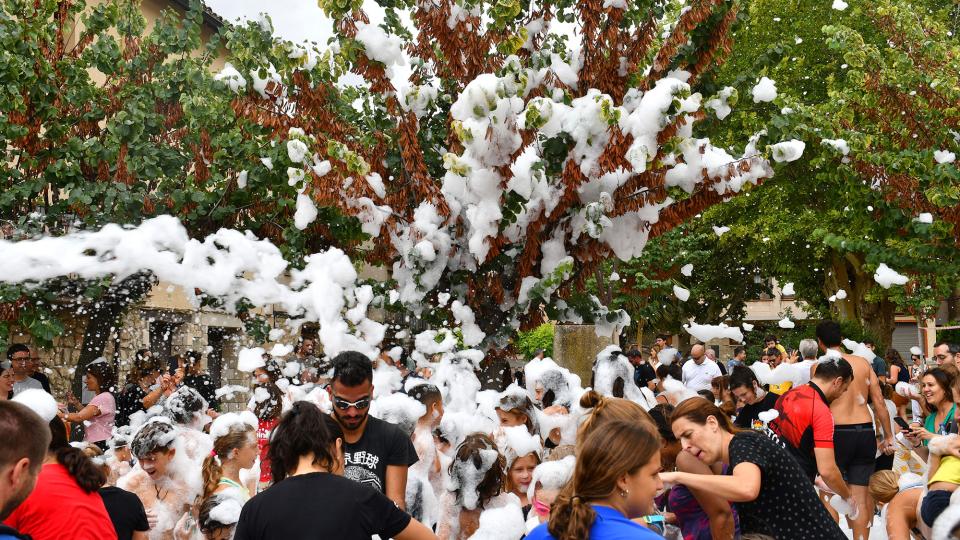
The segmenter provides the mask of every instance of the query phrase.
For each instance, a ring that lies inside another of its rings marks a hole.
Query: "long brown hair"
[[[650,462],[660,449],[660,437],[646,425],[631,421],[613,420],[598,427],[582,443],[571,480],[561,491],[551,508],[547,531],[558,540],[580,540],[589,539],[589,532],[597,514],[589,503],[607,498],[617,489],[617,481],[625,475],[631,475]]]
[[[457,449],[456,455],[448,468],[448,473],[457,486],[454,492],[458,504],[465,507],[470,506],[464,503],[474,493],[467,493],[463,479],[475,471],[484,473],[475,488],[477,502],[474,508],[484,508],[485,504],[502,492],[505,484],[505,459],[498,449],[494,440],[489,435],[481,433],[475,433],[467,436]],[[486,471],[481,471],[483,464],[483,452],[491,450],[497,452],[496,458]]]
[[[655,431],[655,425],[648,412],[635,402],[626,399],[603,396],[593,390],[589,390],[580,397],[580,405],[585,409],[592,409],[590,414],[584,420],[578,429],[576,445],[578,449],[582,444],[596,430],[610,421],[621,421],[632,422],[644,426],[651,432]]]
[[[729,417],[718,407],[713,403],[701,397],[697,397],[687,399],[682,402],[676,407],[671,415],[670,420],[671,424],[682,418],[684,418],[698,425],[705,425],[709,417],[713,416],[717,420],[720,427],[729,433],[736,433],[745,430],[735,427]]]
[[[213,494],[223,473],[222,466],[222,460],[227,458],[232,450],[241,448],[250,441],[250,436],[255,433],[253,426],[245,423],[238,423],[230,426],[228,433],[218,437],[214,440],[213,452],[204,459],[202,470],[203,484],[203,490],[202,499],[206,499]]]

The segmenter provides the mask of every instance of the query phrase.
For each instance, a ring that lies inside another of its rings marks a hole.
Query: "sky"
[[[275,33],[281,38],[295,42],[314,41],[322,45],[332,34],[332,20],[326,17],[319,8],[316,0],[274,0],[270,2],[259,0],[205,0],[206,5],[230,22],[240,18],[247,18],[256,20],[260,12],[266,12],[273,22]],[[364,9],[375,23],[382,21],[382,10],[374,2],[364,1]]]

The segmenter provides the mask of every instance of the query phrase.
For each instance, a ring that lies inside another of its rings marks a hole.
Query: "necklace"
[[[167,494],[169,494],[169,490],[166,491],[168,492],[162,496],[161,495],[161,491],[164,491],[163,490],[160,486],[156,485],[154,485],[155,493],[156,491],[156,496],[158,501],[163,501],[166,495]]]

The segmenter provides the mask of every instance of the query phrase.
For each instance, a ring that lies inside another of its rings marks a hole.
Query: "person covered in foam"
[[[120,478],[117,483],[118,487],[134,493],[139,497],[147,512],[156,516],[156,522],[151,528],[149,535],[150,540],[170,540],[174,538],[174,530],[181,518],[190,513],[190,508],[201,491],[201,472],[199,462],[191,461],[181,447],[180,430],[163,417],[155,417],[142,426],[131,441],[131,451],[138,461],[130,473]]]

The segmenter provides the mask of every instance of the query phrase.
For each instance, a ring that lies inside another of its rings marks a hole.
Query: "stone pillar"
[[[584,386],[588,386],[591,378],[592,367],[598,353],[613,343],[613,336],[597,336],[594,325],[587,325],[557,324],[554,331],[553,359],[561,366],[565,367],[580,376]]]

